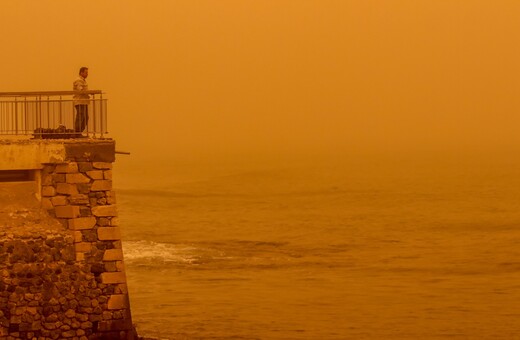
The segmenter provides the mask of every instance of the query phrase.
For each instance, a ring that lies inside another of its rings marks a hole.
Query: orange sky
[[[206,157],[210,155],[238,156],[255,154],[322,153],[337,152],[348,157],[349,152],[373,149],[391,152],[408,149],[513,148],[520,146],[517,130],[520,125],[520,1],[514,0],[208,0],[120,1],[10,0],[0,4],[0,43],[2,54],[0,91],[35,90],[68,90],[81,65],[90,67],[89,85],[91,89],[102,89],[108,93],[111,137],[116,138],[120,149],[131,151],[136,158],[157,154],[157,149],[167,157]]]

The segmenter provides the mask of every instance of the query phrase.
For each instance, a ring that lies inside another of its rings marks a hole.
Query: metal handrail
[[[107,134],[107,99],[103,97],[103,92],[99,90],[91,90],[87,91],[41,91],[19,92],[0,92],[0,135],[21,136],[32,135],[33,138],[77,138],[81,137],[102,138]],[[77,113],[74,106],[78,102],[72,97],[78,94],[89,94],[88,111],[89,121],[83,134],[74,130],[75,121]]]
[[[85,91],[40,91],[18,92],[0,92],[0,97],[24,97],[45,96],[54,96],[65,95],[86,94],[93,95],[100,94],[104,93],[100,90],[89,90]]]

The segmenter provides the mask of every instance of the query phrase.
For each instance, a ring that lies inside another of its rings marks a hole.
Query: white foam
[[[123,243],[123,248],[125,261],[132,262],[140,262],[144,261],[149,262],[166,262],[187,263],[191,263],[197,260],[194,255],[195,248],[187,246],[177,245],[165,243],[160,243],[142,240],[143,241],[128,241]]]

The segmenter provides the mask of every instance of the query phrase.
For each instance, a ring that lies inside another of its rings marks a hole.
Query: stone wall
[[[0,242],[1,277],[0,284],[0,338],[5,339],[62,339],[71,338],[82,339],[103,338],[98,331],[103,325],[116,317],[123,319],[122,314],[116,315],[107,308],[111,290],[108,285],[99,284],[87,263],[76,263],[73,239],[71,235],[41,232],[22,238],[18,235],[1,235]],[[109,336],[120,339],[120,333]]]
[[[40,230],[35,233],[23,235],[0,233],[0,339],[135,339],[135,334],[132,325],[119,225],[116,208],[115,194],[112,188],[112,172],[113,144],[107,156],[89,153],[88,143],[67,154],[65,161],[57,164],[43,164],[38,177],[38,184],[41,197],[41,206],[62,225],[61,231]]]

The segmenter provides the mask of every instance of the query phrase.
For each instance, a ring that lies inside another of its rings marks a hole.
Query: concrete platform
[[[80,139],[57,139],[53,140],[49,139],[0,139],[0,171],[5,170],[34,170],[41,169],[44,164],[53,164],[64,163],[71,159],[88,161],[103,162],[115,162],[115,141],[110,139],[94,139],[82,138]]]

